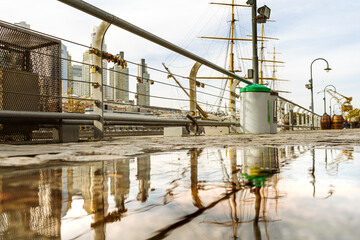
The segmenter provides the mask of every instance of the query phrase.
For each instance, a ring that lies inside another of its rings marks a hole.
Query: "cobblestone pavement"
[[[293,145],[318,146],[341,148],[360,146],[360,129],[345,129],[341,130],[298,131],[281,132],[277,134],[243,134],[220,136],[200,136],[178,137],[170,137],[166,138],[161,136],[131,137],[123,137],[107,141],[85,142],[76,143],[56,144],[16,145],[0,144],[0,166],[18,166],[40,164],[51,162],[68,161],[70,162],[108,160],[116,160],[148,152],[173,151],[183,149],[212,147],[221,148],[233,147],[262,146],[276,147]]]

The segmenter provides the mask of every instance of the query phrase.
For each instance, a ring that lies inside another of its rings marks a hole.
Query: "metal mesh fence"
[[[60,78],[61,66],[60,59],[61,43],[57,40],[3,23],[0,23],[0,110],[23,111],[50,112],[61,112],[62,108],[61,99],[61,82]],[[1,118],[0,127],[0,141],[22,141],[57,140],[58,138],[55,130],[59,126],[43,126],[34,119],[30,122],[17,119],[8,119],[5,121]]]

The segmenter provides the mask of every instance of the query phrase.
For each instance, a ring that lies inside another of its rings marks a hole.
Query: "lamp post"
[[[308,88],[309,86],[311,90],[311,111],[314,112],[315,112],[314,110],[313,93],[313,84],[312,69],[313,63],[318,60],[322,60],[326,62],[327,66],[324,70],[328,72],[329,71],[332,69],[329,67],[328,61],[323,58],[318,58],[314,60],[313,60],[310,66],[310,81],[309,79],[310,85],[305,86]],[[314,117],[312,117],[312,129],[314,129]]]
[[[333,96],[330,100],[329,109],[330,107],[330,117],[332,116],[331,107],[332,109],[331,105],[332,107],[331,102],[331,100],[335,98]]]
[[[323,101],[324,99],[324,112],[326,115],[326,91],[327,87],[333,87],[336,93],[336,87],[333,85],[328,85],[324,88],[323,93],[324,91],[324,96]],[[330,111],[330,117],[331,115],[331,109]]]
[[[270,17],[271,9],[265,5],[264,6],[257,9],[257,0],[247,0],[247,4],[251,5],[252,11],[252,49],[253,55],[252,62],[253,68],[250,72],[252,73],[253,77],[253,81],[255,84],[259,84],[259,77],[258,62],[258,58],[257,51],[258,53],[257,43],[258,39],[257,38],[257,23],[266,23],[266,22]],[[259,14],[261,15],[257,15],[257,11]]]
[[[333,105],[333,111],[335,114],[335,107],[338,106],[338,108],[341,112],[341,104],[337,103]]]

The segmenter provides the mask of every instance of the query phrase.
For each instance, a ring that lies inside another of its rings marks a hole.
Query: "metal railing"
[[[187,126],[191,125],[204,126],[235,126],[240,124],[233,121],[229,122],[198,120],[192,117],[175,119],[131,114],[112,114],[105,111],[105,104],[113,104],[108,99],[104,99],[104,91],[113,91],[130,93],[170,100],[187,101],[191,103],[194,99],[177,99],[160,96],[139,94],[118,86],[110,86],[103,82],[101,71],[108,71],[135,78],[139,81],[137,76],[123,71],[108,68],[98,64],[77,61],[61,56],[61,44],[60,39],[0,22],[0,141],[36,141],[39,137],[38,131],[44,131],[48,141],[62,141],[55,135],[62,131],[63,126],[73,125],[94,126],[100,129],[100,136],[103,137],[104,126],[119,125],[168,126]],[[229,77],[247,84],[253,83],[211,62],[173,44],[159,37],[83,1],[77,0],[58,0],[105,21],[108,27],[111,24],[119,27],[182,55]],[[67,64],[71,62],[81,64],[89,74],[89,81],[71,79],[61,76],[61,64]],[[61,82],[65,81],[72,86],[77,84],[96,93],[89,97],[84,93],[79,97],[69,91],[67,96],[62,95]],[[84,114],[85,110],[81,114],[74,110],[73,106],[77,103],[83,101],[94,110],[91,114]],[[280,96],[278,101],[282,101],[307,111],[312,116],[318,115]],[[97,67],[97,73],[101,80],[91,81],[90,71],[92,67]],[[151,79],[146,80],[166,85],[170,87],[178,86]],[[196,90],[196,84],[190,84],[190,88],[183,88],[190,91]],[[198,91],[198,93],[216,97],[214,94]],[[37,130],[36,139],[31,134]],[[190,83],[196,81],[190,77]],[[195,99],[197,103],[206,104]],[[64,110],[73,113],[63,113]],[[55,136],[50,140],[49,135]],[[180,76],[188,80],[188,77]],[[100,58],[99,63],[104,60]],[[85,47],[89,46],[78,44]]]

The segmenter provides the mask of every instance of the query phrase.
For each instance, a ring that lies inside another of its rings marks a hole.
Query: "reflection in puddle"
[[[186,151],[142,155],[135,158],[112,161],[104,161],[23,169],[0,169],[0,239],[119,239],[213,239],[301,239],[305,238],[354,239],[359,235],[360,211],[356,206],[360,196],[358,151],[350,148],[341,150],[327,149],[314,149],[302,147],[286,147],[282,148],[255,148],[193,149]]]

